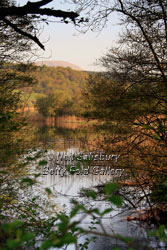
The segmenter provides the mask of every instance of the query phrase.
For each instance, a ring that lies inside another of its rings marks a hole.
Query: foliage
[[[25,73],[23,69],[26,65],[18,65],[17,68],[12,69],[8,69],[5,65],[1,65],[0,72],[1,70],[0,81],[1,82],[0,89],[0,135],[1,139],[0,146],[0,152],[1,166],[3,166],[3,162],[9,160],[9,158],[13,157],[12,155],[16,156],[19,151],[19,143],[20,145],[19,139],[16,138],[17,131],[19,131],[24,124],[24,120],[21,114],[22,103],[21,102],[21,92],[19,91],[23,86],[25,87],[33,84],[32,76],[30,72],[32,67],[27,66],[27,72]]]
[[[167,200],[165,195],[167,171],[166,165],[167,127],[167,114],[166,110],[167,90],[167,76],[166,72],[167,54],[164,49],[167,45],[166,34],[166,3],[162,1],[124,1],[118,0],[111,10],[120,13],[121,23],[125,27],[119,39],[118,46],[109,50],[99,61],[101,65],[105,67],[105,72],[89,77],[84,92],[86,107],[85,115],[94,118],[100,118],[111,121],[113,135],[106,139],[103,143],[109,142],[113,150],[121,152],[124,157],[122,164],[129,166],[136,183],[142,190],[144,197],[147,197],[147,201],[152,212],[152,216],[155,217],[153,209],[158,207],[162,209],[161,219],[157,215],[157,220],[166,218],[166,208]],[[151,194],[146,194],[142,175],[146,178],[146,182],[151,191]]]
[[[48,214],[49,217],[45,219],[41,219],[38,211],[43,211],[38,203],[37,197],[34,197],[30,206],[28,210],[26,207],[17,206],[20,210],[18,219],[14,220],[10,223],[3,223],[4,217],[1,218],[2,222],[0,225],[1,236],[1,249],[28,249],[30,246],[33,247],[37,244],[36,241],[37,237],[40,237],[40,241],[38,245],[34,249],[48,249],[51,247],[55,247],[60,248],[71,244],[75,244],[76,249],[87,249],[88,245],[91,240],[95,240],[95,237],[86,240],[84,244],[78,244],[78,239],[80,235],[86,235],[93,234],[99,236],[110,237],[114,239],[118,239],[126,243],[130,247],[134,241],[133,239],[123,237],[119,235],[113,235],[106,232],[103,225],[101,220],[104,216],[112,211],[112,205],[120,206],[120,197],[116,198],[113,192],[118,188],[118,185],[113,183],[108,183],[104,188],[104,193],[106,193],[105,199],[109,201],[111,205],[111,208],[105,209],[104,211],[100,211],[98,208],[88,208],[84,205],[75,200],[72,201],[73,206],[71,211],[68,215],[64,213],[58,212],[53,216]],[[81,226],[81,222],[88,216],[92,217],[92,225],[89,229],[85,229]],[[93,191],[85,191],[85,195],[90,199],[96,200],[98,193]],[[102,230],[102,234],[96,229],[96,225],[100,226]],[[78,219],[77,215],[81,213],[81,218]],[[51,195],[51,191],[47,190],[48,194]],[[31,181],[30,184],[32,186],[34,185]]]
[[[119,121],[123,121],[134,123],[136,118],[140,118],[147,115],[157,113],[162,114],[166,111],[160,105],[155,109],[157,102],[156,103],[155,93],[164,94],[164,89],[158,91],[157,86],[152,84],[146,83],[130,86],[130,83],[116,80],[106,73],[98,73],[98,74],[90,76],[85,86],[83,93],[85,101],[85,115],[92,117],[97,117],[108,120]]]
[[[47,17],[50,17],[59,18],[62,23],[74,22],[72,23],[77,24],[84,22],[84,18],[79,18],[78,20],[79,15],[77,12],[66,10],[68,11],[61,10],[57,10],[53,8],[45,8],[45,6],[49,3],[53,2],[53,0],[45,0],[32,2],[28,1],[27,3],[22,6],[21,6],[15,1],[2,0],[2,2],[0,5],[0,22],[4,24],[8,30],[12,28],[14,32],[14,37],[20,36],[21,38],[26,39],[35,43],[41,48],[44,50],[45,49],[44,45],[40,42],[37,36],[37,31],[38,29],[35,24],[40,22],[49,24],[48,23]]]
[[[70,114],[80,115],[82,111],[81,102],[81,90],[84,83],[88,74],[84,72],[76,71],[69,68],[58,67],[56,68],[52,67],[48,67],[44,65],[44,66],[37,68],[34,74],[37,80],[37,84],[33,87],[32,91],[46,95],[46,97],[40,98],[37,99],[36,105],[38,109],[39,113],[46,117],[54,117],[58,115],[67,114],[72,115]]]
[[[102,118],[109,117],[116,126],[115,132],[128,124],[128,128],[125,134],[113,134],[116,146],[124,148],[124,156],[128,155],[128,165],[140,165],[148,171],[151,180],[152,200],[158,201],[156,196],[160,197],[160,202],[167,202],[161,199],[166,187],[166,182],[161,179],[165,176],[166,156],[166,51],[166,31],[164,27],[166,19],[162,1],[117,1],[118,5],[114,9],[125,15],[125,23],[133,29],[128,29],[122,40],[125,50],[116,49],[102,59],[108,70],[107,74],[98,76],[92,76],[89,81],[87,95],[91,109],[91,115]],[[49,199],[53,193],[47,187],[46,194],[42,195],[36,192],[38,185],[37,181],[40,174],[28,173],[30,162],[35,164],[35,171],[38,165],[42,166],[47,163],[41,156],[41,152],[37,150],[34,156],[34,152],[28,151],[25,159],[25,150],[17,133],[23,124],[19,117],[20,97],[18,90],[19,84],[32,82],[32,78],[26,74],[26,66],[15,66],[13,70],[7,67],[1,68],[1,99],[0,103],[1,139],[0,145],[2,162],[0,176],[0,221],[0,243],[2,249],[26,249],[32,247],[39,249],[48,249],[52,247],[64,247],[73,243],[78,250],[78,236],[91,234],[118,239],[126,243],[129,249],[133,249],[133,239],[125,238],[119,235],[108,234],[102,224],[102,218],[112,210],[113,206],[122,207],[122,199],[117,192],[118,185],[109,183],[104,186],[104,198],[111,206],[102,212],[97,208],[89,208],[75,200],[72,201],[73,207],[70,214],[61,213]],[[61,88],[52,93],[52,86],[48,97],[44,97],[46,104],[51,100],[46,115],[53,116],[62,108],[62,113],[71,100],[63,93]],[[150,236],[157,236],[166,242],[166,232],[163,225]],[[92,226],[87,230],[81,227],[81,223],[88,215],[92,217]],[[93,200],[97,199],[98,193],[92,190],[86,190],[84,195]],[[153,212],[152,205],[142,185],[142,190]],[[81,249],[88,248],[89,239],[84,244],[80,245]],[[36,3],[29,3],[28,11],[38,4]],[[96,231],[96,225],[100,226],[102,233]],[[11,27],[11,23],[6,22],[6,17],[2,22]],[[39,6],[49,1],[38,1]],[[82,212],[82,217],[77,219],[78,212]],[[29,13],[25,7],[24,15]],[[63,80],[63,75],[59,74],[59,78]],[[19,7],[12,10],[20,10]],[[161,181],[160,186],[156,184]],[[69,101],[64,105],[65,100]],[[8,53],[7,46],[5,52]]]
[[[6,8],[7,9],[15,5],[15,1],[6,0],[2,0],[0,4],[0,10],[1,14],[0,23],[0,63],[9,62],[20,62],[21,59],[22,63],[26,57],[27,60],[34,51],[30,49],[32,45],[32,41],[25,36],[21,35],[22,34],[17,33],[15,29],[3,20],[2,13],[3,12],[2,8]],[[14,23],[19,28],[17,29],[22,29],[25,33],[25,31],[29,32],[33,32],[34,28],[37,31],[36,21],[34,19],[34,22],[30,16],[24,16],[16,18],[16,16],[12,16],[10,17],[6,17],[7,22]]]
[[[37,93],[50,94],[55,90],[63,90],[71,94],[75,93],[77,94],[88,76],[89,75],[85,72],[73,70],[71,68],[67,67],[66,68],[60,67],[49,67],[45,65],[41,66],[42,67],[37,66],[36,69],[35,73],[35,77],[37,80],[37,85],[34,86],[33,91]]]
[[[64,92],[60,90],[56,90],[58,91],[54,91],[53,94],[51,94],[46,97],[37,99],[37,101],[36,105],[38,109],[39,113],[46,117],[55,117],[62,114],[70,114],[70,108],[72,105],[72,101],[68,98],[70,97],[66,96]]]

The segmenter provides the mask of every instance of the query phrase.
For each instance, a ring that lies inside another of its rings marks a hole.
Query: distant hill
[[[37,66],[42,66],[44,65],[54,67],[69,67],[74,70],[83,71],[83,69],[78,66],[68,62],[64,61],[49,60],[45,60],[43,61],[39,61],[35,63]]]

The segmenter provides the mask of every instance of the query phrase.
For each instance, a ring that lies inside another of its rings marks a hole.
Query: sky
[[[91,70],[91,71],[100,69],[99,67],[94,65],[98,59],[106,53],[108,49],[115,45],[120,31],[120,27],[116,24],[119,22],[118,18],[115,14],[111,14],[110,18],[106,28],[104,28],[100,33],[89,31],[85,34],[82,34],[78,32],[73,24],[67,24],[51,22],[47,25],[42,26],[43,30],[40,36],[40,40],[45,46],[45,53],[40,49],[38,50],[39,60],[55,60],[66,61],[75,64],[80,67],[84,70]],[[28,1],[24,0],[16,1],[23,5]],[[58,5],[56,0],[56,6],[54,6],[55,10],[61,8],[59,4]]]

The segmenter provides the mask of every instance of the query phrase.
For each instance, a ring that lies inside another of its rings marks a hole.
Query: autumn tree
[[[55,90],[53,93],[45,97],[38,98],[37,101],[36,105],[39,113],[43,115],[45,117],[51,117],[56,118],[56,116],[64,114],[70,114],[70,109],[73,103],[71,98],[65,91],[59,90]]]
[[[86,89],[84,93],[92,114],[86,109],[89,116],[94,116],[109,120],[113,123],[111,127],[113,133],[111,137],[106,139],[112,144],[112,149],[117,149],[124,157],[122,164],[125,164],[131,168],[134,176],[140,177],[145,172],[145,176],[152,186],[152,193],[147,201],[154,201],[165,204],[167,200],[164,195],[166,187],[166,178],[167,174],[166,167],[167,125],[167,114],[166,110],[167,104],[167,49],[167,1],[127,0],[123,1],[119,0],[113,3],[108,7],[103,5],[106,11],[106,16],[115,11],[119,14],[123,28],[123,31],[116,47],[110,49],[98,62],[105,68],[105,72],[89,78]],[[138,178],[138,184],[143,183],[144,178]],[[100,20],[100,16],[101,12],[95,20],[97,24]]]
[[[166,106],[167,84],[167,73],[166,69],[167,61],[167,53],[165,48],[167,48],[167,26],[166,22],[167,20],[166,11],[167,3],[163,1],[117,1],[117,3],[113,9],[121,14],[122,20],[125,24],[125,28],[119,42],[119,46],[110,50],[101,60],[102,64],[106,67],[111,76],[120,82],[124,82],[124,91],[120,94],[120,98],[122,98],[128,93],[134,89],[136,89],[136,102],[138,97],[139,102],[138,104],[142,112],[138,112],[134,118],[133,122],[138,126],[143,133],[149,137],[157,137],[166,146]],[[148,105],[143,108],[142,102],[148,101],[149,107]],[[149,131],[146,127],[144,130],[144,126],[149,126]],[[142,92],[138,95],[141,88]],[[129,109],[127,107],[127,115]]]

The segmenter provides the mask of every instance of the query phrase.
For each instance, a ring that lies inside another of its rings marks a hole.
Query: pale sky
[[[45,47],[45,52],[39,49],[38,54],[42,57],[38,60],[60,60],[69,62],[77,65],[84,70],[98,70],[97,66],[93,66],[96,60],[100,58],[100,56],[104,55],[107,49],[111,48],[112,45],[116,44],[116,40],[118,36],[118,32],[120,32],[120,28],[117,24],[119,21],[116,14],[112,14],[108,23],[108,27],[103,29],[100,34],[93,32],[89,31],[85,34],[80,34],[76,31],[75,26],[71,24],[53,23],[49,23],[49,25],[45,25],[42,33],[40,37],[40,41],[44,43]],[[28,1],[24,0],[20,0],[20,6],[24,4]],[[57,9],[61,8],[59,4]],[[54,8],[56,9],[57,4]],[[75,34],[79,34],[76,36]]]

